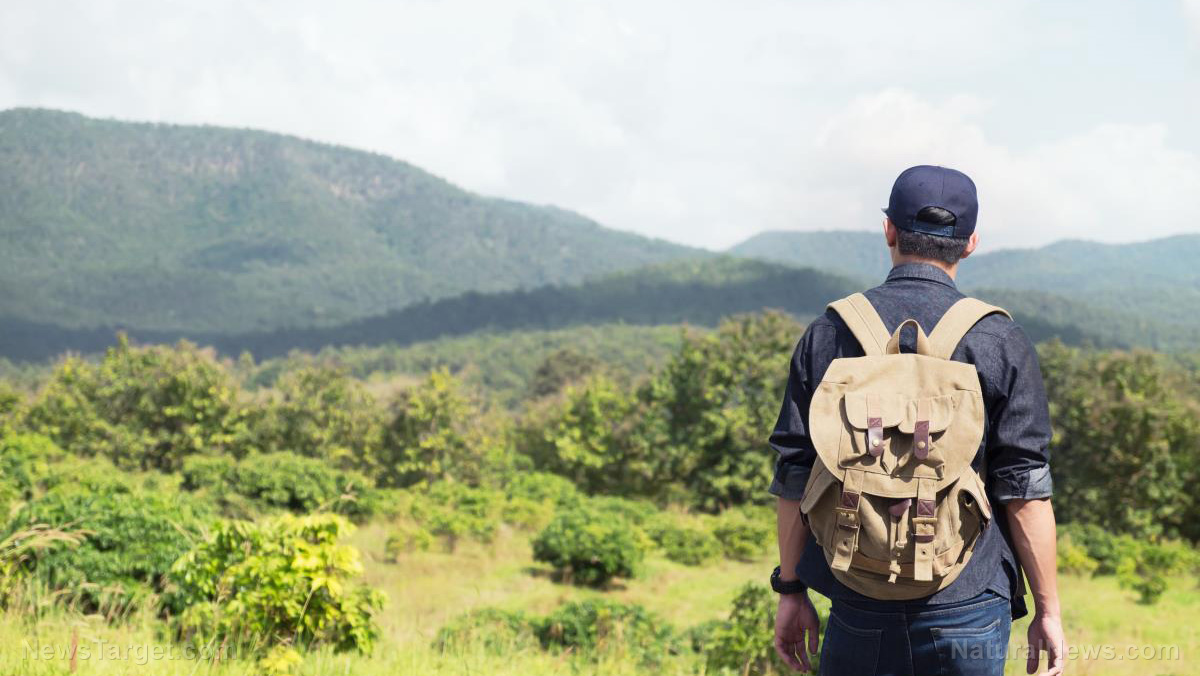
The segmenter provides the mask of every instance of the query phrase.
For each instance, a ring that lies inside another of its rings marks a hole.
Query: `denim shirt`
[[[969,562],[954,582],[929,597],[908,603],[953,603],[969,599],[989,590],[1010,599],[1014,619],[1025,615],[1024,587],[1004,512],[996,507],[1015,499],[1049,498],[1052,488],[1048,462],[1051,430],[1047,400],[1035,348],[1019,325],[1003,315],[995,314],[983,318],[966,334],[951,359],[976,365],[986,408],[985,436],[972,463],[977,472],[986,466],[985,482],[994,517],[990,525],[984,529]],[[769,442],[779,455],[769,492],[785,499],[800,500],[817,455],[808,434],[808,412],[811,396],[834,358],[863,356],[863,350],[841,318],[831,309],[809,325],[795,349],[780,414]],[[906,319],[914,318],[928,333],[954,302],[964,297],[948,274],[933,265],[916,263],[895,266],[883,284],[864,292],[890,332]],[[876,602],[842,585],[832,575],[824,554],[810,534],[796,573],[811,588],[832,599]],[[901,351],[914,352],[915,333],[910,327],[902,334]]]

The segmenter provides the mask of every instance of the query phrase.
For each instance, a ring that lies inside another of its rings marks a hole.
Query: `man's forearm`
[[[1012,539],[1020,563],[1028,578],[1038,614],[1056,617],[1060,616],[1060,606],[1057,589],[1056,557],[1056,524],[1050,499],[1029,500],[1013,500],[1005,506]]]
[[[778,538],[780,554],[780,578],[785,581],[796,579],[796,568],[808,538],[809,530],[807,525],[803,519],[800,509],[800,501],[779,498],[777,509],[777,516]]]

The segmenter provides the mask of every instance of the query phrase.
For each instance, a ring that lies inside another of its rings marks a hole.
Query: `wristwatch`
[[[773,591],[782,595],[800,594],[806,592],[808,588],[800,579],[785,581],[780,578],[781,569],[778,565],[772,573],[770,579],[770,583]]]

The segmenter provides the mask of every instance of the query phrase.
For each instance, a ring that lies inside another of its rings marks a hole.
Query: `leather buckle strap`
[[[835,536],[833,560],[830,565],[833,570],[848,571],[856,550],[860,527],[859,512],[864,475],[864,471],[850,469],[845,472],[842,490],[836,510],[838,527]]]
[[[870,455],[877,458],[883,454],[883,429],[881,407],[878,394],[871,393],[866,395],[867,431],[867,448]]]
[[[919,478],[916,505],[916,515],[912,518],[915,546],[913,568],[913,580],[931,582],[936,534],[936,481],[928,478]]]
[[[925,460],[930,450],[930,435],[929,431],[930,423],[930,401],[925,398],[917,399],[916,423],[914,423],[913,444],[913,451],[916,458],[920,460]]]

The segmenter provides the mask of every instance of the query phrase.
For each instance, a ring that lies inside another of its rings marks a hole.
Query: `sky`
[[[0,109],[35,105],[118,119],[260,128],[378,152],[403,159],[475,192],[576,210],[607,226],[719,250],[764,230],[878,229],[892,180],[907,165],[942,164],[966,171],[979,185],[981,249],[1037,246],[1068,237],[1122,243],[1200,230],[1200,0],[821,1],[666,1],[482,0],[324,1],[6,0],[0,6]]]

